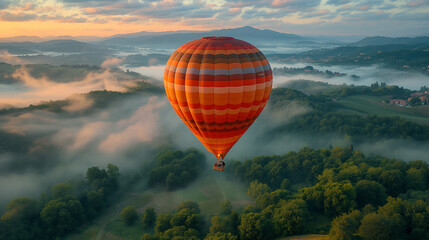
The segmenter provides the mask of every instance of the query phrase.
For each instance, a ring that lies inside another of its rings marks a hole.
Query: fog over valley
[[[140,167],[146,158],[153,156],[155,150],[167,143],[180,149],[197,148],[207,155],[210,163],[215,158],[206,150],[183,124],[172,109],[164,94],[149,96],[131,96],[98,109],[93,99],[84,93],[96,90],[103,90],[125,92],[145,77],[140,76],[123,79],[118,79],[119,74],[108,68],[86,74],[82,79],[75,79],[71,82],[59,83],[58,79],[50,79],[46,76],[38,78],[31,75],[27,67],[21,66],[12,75],[18,82],[14,84],[2,85],[1,104],[6,109],[12,106],[23,107],[43,101],[67,99],[68,103],[55,112],[39,109],[0,115],[1,129],[5,134],[28,140],[24,141],[28,148],[24,151],[7,151],[0,154],[1,173],[0,182],[1,189],[9,193],[0,199],[2,207],[10,200],[23,195],[35,197],[57,182],[84,174],[84,170],[92,166],[105,166],[108,162],[119,166],[123,173]],[[290,123],[297,117],[313,111],[311,107],[293,101],[279,109],[273,109],[269,106],[233,148],[226,158],[231,159],[242,160],[262,155],[283,154],[290,151],[297,151],[303,147],[324,148],[335,146],[347,147],[353,142],[340,134],[333,133],[314,136],[310,133],[288,133],[272,136],[271,133],[278,127]],[[360,74],[360,80],[351,80],[349,76],[332,78],[315,77],[311,75],[275,76],[274,87],[281,87],[294,80],[306,79],[334,84],[342,84],[369,85],[375,82],[400,83],[401,77],[406,79],[401,86],[408,87],[414,84],[414,89],[425,84],[429,77],[423,75],[391,70],[400,73],[393,78],[382,75],[390,70],[374,66],[361,68],[334,66],[329,67],[313,66],[317,69],[325,69],[352,74]],[[411,140],[384,139],[358,143],[354,143],[356,149],[370,155],[382,154],[388,157],[397,158],[408,161],[419,159],[429,162],[429,157],[426,153],[429,144]],[[150,77],[150,81],[162,83],[164,68],[163,64],[156,66],[131,68],[121,67]],[[116,58],[105,60],[103,67],[114,67],[121,64],[121,60]],[[299,68],[307,66],[306,64],[285,65]],[[273,63],[271,67],[280,67],[284,65]]]

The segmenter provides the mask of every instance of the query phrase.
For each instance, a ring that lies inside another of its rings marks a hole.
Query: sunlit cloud
[[[78,95],[70,96],[76,93],[85,93],[96,90],[126,91],[128,87],[135,84],[135,80],[133,79],[119,81],[116,75],[109,70],[111,69],[106,69],[102,72],[91,72],[81,79],[76,79],[76,81],[64,83],[54,81],[45,76],[37,77],[32,76],[28,68],[24,66],[22,66],[15,71],[11,76],[14,79],[26,90],[15,92],[11,91],[10,93],[0,95],[0,108],[11,107],[9,106],[22,107],[37,103],[41,101],[46,101],[63,99],[69,97],[70,104],[63,109],[70,112],[76,112],[84,110],[92,106],[92,102],[83,97]],[[111,60],[112,65],[116,60]]]
[[[359,0],[355,1],[345,0],[268,0],[252,1],[229,0],[219,1],[197,0],[176,1],[164,0],[160,1],[120,0],[41,0],[36,2],[23,0],[21,1],[0,1],[0,28],[5,29],[0,33],[0,37],[7,37],[20,35],[24,32],[29,35],[45,36],[54,35],[90,35],[107,36],[116,34],[143,31],[201,30],[240,27],[245,25],[301,34],[350,34],[340,31],[358,25],[371,24],[365,28],[356,30],[354,34],[370,35],[374,32],[387,35],[424,35],[429,33],[427,26],[429,18],[413,16],[429,15],[429,1],[421,0]],[[415,24],[419,26],[407,30],[407,26]],[[401,31],[390,28],[396,25]],[[337,31],[333,30],[336,25],[340,26]],[[379,21],[381,13],[384,21]],[[79,24],[78,28],[71,24]]]

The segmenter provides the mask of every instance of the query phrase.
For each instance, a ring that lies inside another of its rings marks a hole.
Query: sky
[[[242,27],[246,25],[261,29],[269,29],[287,33],[293,33],[303,35],[321,35],[396,36],[416,36],[429,35],[429,0],[266,0],[187,0],[179,1],[165,0],[159,1],[151,0],[0,0],[0,37],[24,36],[37,36],[41,37],[69,35],[76,36],[107,36],[144,31],[208,30],[213,29]]]

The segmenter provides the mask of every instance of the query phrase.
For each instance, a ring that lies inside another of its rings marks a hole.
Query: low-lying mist
[[[350,85],[352,84],[369,86],[376,82],[384,82],[389,85],[394,85],[413,90],[419,90],[421,86],[429,86],[429,75],[425,75],[420,73],[408,71],[401,71],[377,65],[365,66],[349,66],[343,65],[323,66],[312,63],[295,63],[291,64],[277,63],[273,62],[270,66],[280,68],[286,67],[293,68],[302,68],[311,65],[316,69],[322,71],[328,70],[333,72],[346,73],[348,76],[327,78],[309,74],[300,74],[288,76],[276,76],[274,80],[274,86],[280,86],[288,81],[301,79],[325,82],[337,85],[345,84]],[[355,79],[351,77],[352,74],[359,76],[359,79]]]
[[[8,107],[12,106],[17,107],[23,107],[43,101],[60,100],[77,93],[85,93],[96,90],[125,91],[128,87],[133,85],[137,79],[123,80],[119,81],[117,77],[109,68],[105,68],[101,73],[95,72],[91,72],[89,73],[81,79],[76,79],[75,81],[65,83],[52,80],[45,76],[38,78],[31,75],[27,67],[24,64],[11,75],[19,84],[1,85],[0,108]]]
[[[88,112],[82,110],[91,109],[92,101],[83,95],[75,95],[61,114],[40,110],[0,115],[1,131],[31,139],[31,145],[27,152],[0,152],[0,188],[5,194],[0,195],[0,207],[4,206],[10,200],[21,196],[36,197],[41,193],[46,191],[54,184],[85,174],[87,168],[94,166],[104,167],[109,163],[117,164],[123,174],[138,171],[144,162],[152,159],[158,147],[167,146],[183,149],[194,147],[206,154],[209,162],[216,158],[202,146],[176,114],[164,95],[148,96],[141,95],[131,97],[103,108]],[[284,154],[290,151],[297,151],[303,147],[326,148],[333,146],[348,147],[352,142],[343,136],[333,134],[324,136],[307,134],[292,134],[272,135],[274,128],[291,122],[300,115],[310,112],[311,108],[293,101],[279,110],[273,110],[268,106],[250,128],[231,150],[226,158],[227,168],[229,159],[242,160],[262,155]],[[91,74],[79,81],[68,83],[58,83],[46,78],[33,78],[28,76],[25,68],[21,68],[15,75],[23,81],[23,86],[14,90],[14,94],[7,95],[1,92],[0,103],[24,105],[44,100],[64,99],[74,94],[102,89],[123,91],[131,82],[121,82],[107,70],[100,75]],[[406,160],[423,160],[429,162],[427,151],[429,144],[413,141],[389,139],[377,141],[371,141],[360,144],[354,144],[355,149],[363,152],[368,155],[379,155]],[[375,67],[369,67],[362,70],[333,67],[325,69],[362,76],[355,84],[369,84],[377,81],[381,82],[398,81],[376,72],[385,70]],[[280,86],[289,80],[302,78],[332,83],[351,83],[349,77],[325,79],[307,76],[274,77],[275,86]],[[164,66],[143,67],[140,72],[162,81]],[[428,77],[418,75],[415,86],[425,85],[425,81],[429,81]],[[119,59],[110,61],[108,66],[122,63]],[[316,69],[325,70],[315,65]]]
[[[315,81],[326,82],[330,84],[339,85],[345,84],[350,85],[360,85],[369,86],[376,82],[385,82],[389,85],[394,85],[413,90],[419,90],[421,86],[429,86],[429,75],[425,75],[421,73],[406,71],[401,71],[377,65],[365,66],[352,66],[342,65],[324,66],[311,63],[295,63],[289,64],[272,62],[271,67],[281,68],[285,67],[294,68],[302,68],[311,65],[316,69],[324,72],[327,70],[347,74],[346,76],[327,78],[321,76],[309,74],[298,74],[287,76],[282,76],[280,75],[274,76],[274,87],[279,87],[290,81],[303,79]],[[131,67],[124,65],[119,66],[124,70],[128,69],[150,77],[159,81],[163,81],[165,65],[156,65],[135,67]],[[359,80],[350,76],[355,75],[360,76]]]

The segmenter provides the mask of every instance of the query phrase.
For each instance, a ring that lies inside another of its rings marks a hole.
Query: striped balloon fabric
[[[166,66],[164,76],[164,84],[167,96],[175,111],[205,147],[217,157],[223,159],[231,148],[240,138],[256,119],[266,105],[272,86],[272,71],[268,61],[262,53],[255,47],[247,42],[229,37],[206,37],[187,43],[180,47],[171,55]]]

